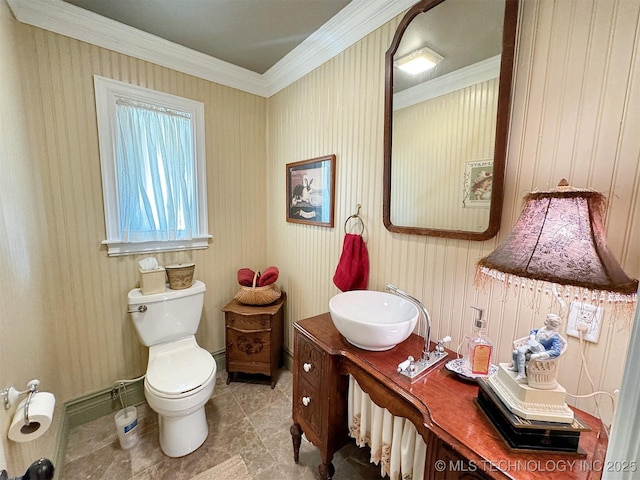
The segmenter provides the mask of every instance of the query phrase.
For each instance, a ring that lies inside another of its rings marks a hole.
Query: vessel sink
[[[398,296],[386,292],[366,290],[356,290],[341,293],[332,297],[329,302],[330,315],[335,326],[348,342],[364,350],[377,351],[389,350],[409,337],[415,327],[419,317],[418,308],[410,302]]]

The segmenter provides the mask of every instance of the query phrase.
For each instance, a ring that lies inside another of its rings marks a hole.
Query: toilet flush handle
[[[132,310],[128,310],[127,314],[128,313],[144,313],[147,311],[148,307],[145,305],[141,305],[136,308],[138,309]]]

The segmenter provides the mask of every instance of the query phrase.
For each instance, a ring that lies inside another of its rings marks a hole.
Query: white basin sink
[[[357,290],[340,293],[330,299],[329,304],[330,315],[334,324],[340,333],[352,344],[363,349],[373,351],[380,351],[389,350],[409,337],[415,327],[419,317],[418,309],[414,304],[396,295],[384,292],[365,290]]]

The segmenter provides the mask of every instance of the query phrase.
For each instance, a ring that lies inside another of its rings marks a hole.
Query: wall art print
[[[287,206],[286,211],[286,221],[288,222],[330,227],[334,227],[335,171],[336,155],[331,155],[325,156],[288,164],[286,166]]]
[[[479,160],[467,161],[465,165],[464,180],[464,188],[463,207],[468,208],[489,208],[491,199],[493,183],[493,159]]]

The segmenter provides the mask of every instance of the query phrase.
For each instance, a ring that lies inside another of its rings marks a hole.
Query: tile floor
[[[320,460],[317,449],[303,439],[298,465],[293,462],[292,444],[289,430],[291,423],[292,373],[282,368],[279,372],[276,387],[271,389],[268,377],[237,375],[238,380],[226,385],[226,371],[219,372],[212,398],[206,405],[209,435],[204,444],[193,453],[181,458],[168,458],[161,452],[158,441],[157,415],[145,404],[137,406],[139,444],[128,451],[121,451],[112,414],[70,430],[64,465],[58,478],[62,480],[98,479],[113,480],[186,480],[240,453],[253,480],[310,480],[318,478],[317,469]],[[369,451],[350,442],[334,456],[335,480],[368,480],[380,478],[379,467],[369,463]]]

